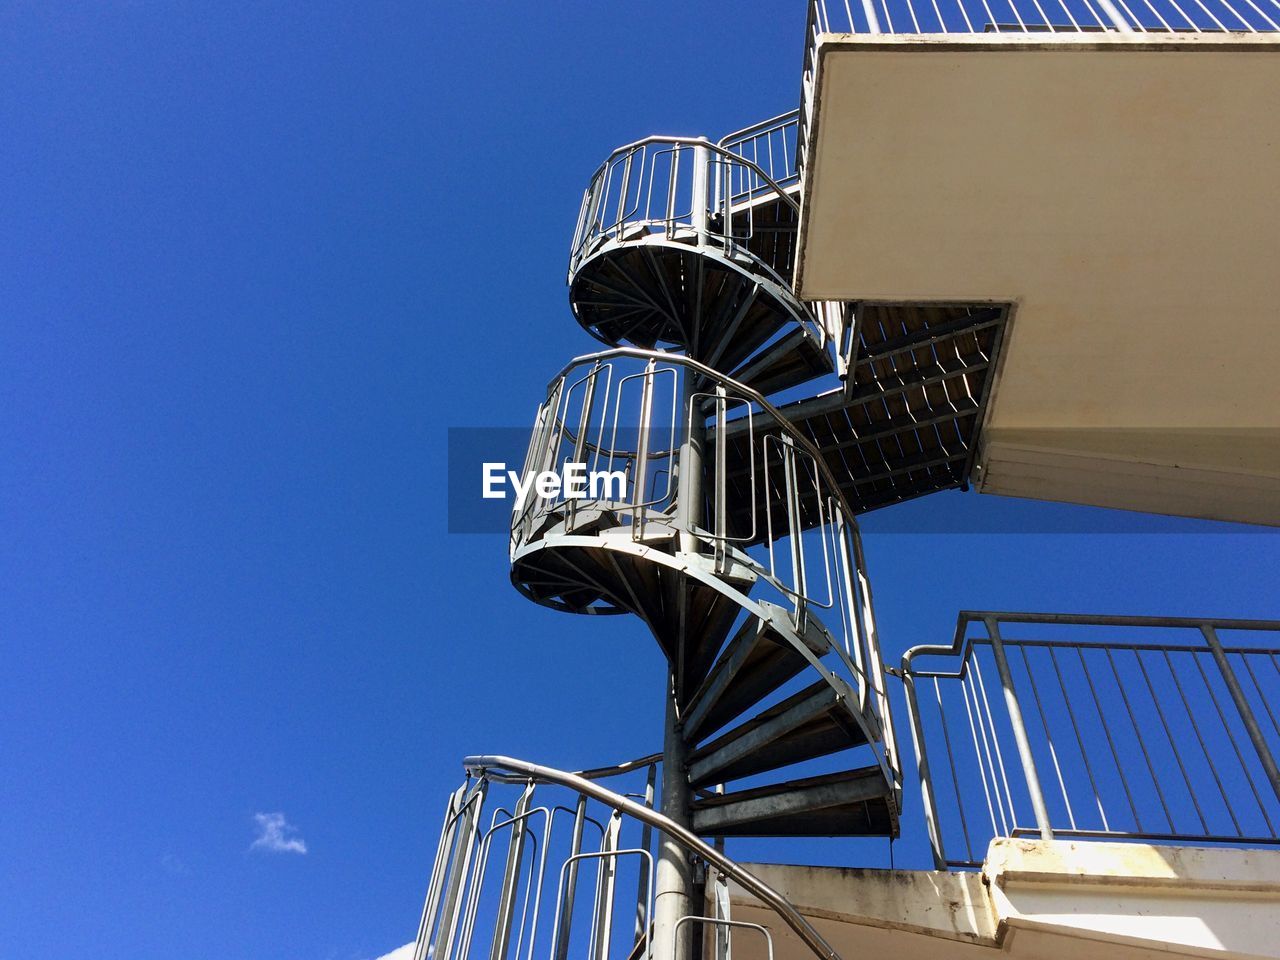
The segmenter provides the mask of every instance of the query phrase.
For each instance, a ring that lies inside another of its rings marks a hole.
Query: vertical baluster
[[[1176,826],[1173,820],[1159,779],[1147,748],[1141,727],[1136,719],[1127,691],[1117,668],[1110,647],[1104,650],[1131,724],[1168,824],[1169,832],[1176,832]]]
[[[640,856],[639,860],[635,925],[635,944],[648,939],[650,919],[648,915],[648,892],[650,880],[650,861],[646,856]],[[650,764],[647,769],[646,785],[644,795],[644,804],[648,809],[653,809],[655,798],[656,764]],[[652,844],[652,826],[647,822],[642,825],[640,846],[641,850],[650,851]]]
[[[1125,773],[1125,769],[1120,760],[1111,731],[1091,674],[1081,648],[1077,646],[1076,651],[1091,693],[1091,697],[1108,743],[1117,772],[1120,779],[1138,831],[1143,832],[1143,823]]]
[[[992,763],[990,752],[980,712],[976,690],[972,690],[972,672],[969,668],[973,663],[971,659],[966,662],[961,679],[961,686],[976,759],[979,767],[980,777],[989,814],[993,836],[1006,836],[1010,833],[1003,806],[999,801],[998,790],[998,782],[995,783],[995,797],[993,802],[991,784],[987,777],[987,765]],[[1001,824],[997,824],[996,813],[999,808]],[[991,779],[995,782],[995,775],[993,770]],[[971,691],[973,699],[972,706],[970,702]]]
[[[633,538],[640,539],[644,537],[645,508],[641,505],[647,501],[646,493],[653,395],[655,372],[655,362],[651,359],[646,366],[642,382],[639,426],[637,433],[637,458],[635,478],[632,487],[632,530]]]
[[[1212,773],[1214,780],[1237,835],[1243,836],[1242,829],[1213,759],[1212,754],[1205,741],[1200,728],[1200,724],[1191,707],[1168,650],[1162,652],[1168,669],[1172,677],[1188,720]]]
[[[1049,724],[1047,720],[1035,677],[1026,648],[1019,647],[1033,696],[1044,733],[1068,817],[1070,829],[1075,830],[1077,826],[1072,807]]]
[[[515,806],[510,828],[511,832],[496,915],[494,921],[495,930],[490,953],[490,960],[507,960],[511,937],[511,927],[514,916],[515,903],[519,892],[520,877],[525,848],[526,834],[526,820],[535,787],[529,783]]]
[[[1169,727],[1166,717],[1139,650],[1135,649],[1135,656],[1149,693],[1167,739],[1174,754],[1177,765],[1182,775],[1184,782],[1203,831],[1207,836],[1210,832],[1208,825],[1195,790],[1189,777],[1179,749]]]
[[[464,804],[458,823],[458,838],[455,848],[455,854],[443,892],[439,931],[434,940],[435,949],[431,960],[448,960],[452,957],[455,937],[458,932],[458,922],[476,838],[478,831],[476,827],[481,810],[484,791],[481,780]]]
[[[977,692],[981,692],[981,707],[985,714],[984,735],[988,724],[990,728],[991,747],[994,753],[995,759],[993,766],[993,781],[997,772],[1000,778],[995,782],[997,803],[1000,801],[999,787],[1003,785],[1005,801],[1007,801],[1009,819],[1015,830],[1018,826],[1017,819],[1017,809],[1012,798],[1008,775],[1003,759],[999,734],[985,686],[985,681],[980,661],[975,652],[972,663],[972,671],[976,681],[975,694],[975,710],[979,705],[976,698]]]
[[[1097,808],[1100,815],[1103,831],[1109,831],[1110,829],[1106,812],[1085,744],[1081,735],[1075,712],[1070,700],[1069,691],[1064,681],[1054,647],[1050,646],[1049,651],[1051,659],[1076,740],[1086,771]]]
[[[555,960],[567,960],[572,926],[573,912],[580,861],[576,858],[581,851],[583,834],[586,816],[586,795],[580,795],[577,802],[567,863],[553,927],[552,944],[552,955]]]
[[[440,897],[443,891],[451,857],[453,853],[459,815],[467,792],[467,785],[463,784],[450,798],[446,806],[446,814],[426,895],[415,950],[415,960],[424,960],[432,944],[432,938],[436,924]]]

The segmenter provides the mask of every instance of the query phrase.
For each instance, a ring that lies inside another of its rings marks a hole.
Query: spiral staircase
[[[511,550],[513,583],[535,602],[577,613],[631,613],[645,622],[670,663],[679,734],[686,744],[693,830],[704,836],[894,836],[897,829],[897,770],[857,526],[817,448],[787,424],[763,395],[685,356],[622,348],[580,359],[552,381],[531,444],[527,470],[537,473],[571,461],[594,473],[622,467],[626,488],[610,499],[533,498],[514,518]],[[783,771],[824,759],[835,767],[797,777]],[[735,784],[727,793],[697,793],[722,784]],[[672,422],[685,426],[669,433],[654,427]],[[635,437],[625,442],[597,443],[599,438]],[[736,432],[736,454],[730,458],[730,434]]]
[[[567,957],[577,872],[592,857],[599,863],[588,953],[597,960],[608,958],[618,865],[627,856],[641,859],[634,932],[619,944],[624,955],[693,960],[705,955],[686,921],[713,926],[721,957],[731,928],[725,882],[744,873],[723,855],[726,837],[897,837],[902,776],[857,517],[866,510],[966,483],[1007,316],[1004,306],[985,304],[804,303],[791,287],[798,218],[797,116],[789,113],[714,143],[704,138],[653,137],[619,148],[596,170],[584,194],[570,253],[568,288],[573,316],[607,349],[574,359],[550,380],[532,431],[510,530],[511,581],[526,597],[569,614],[638,616],[667,658],[666,721],[659,752],[642,761],[575,775],[497,756],[468,760],[469,783],[451,799],[418,943],[418,960],[453,960],[469,951],[495,835],[511,833],[490,957],[504,960],[513,929],[533,940],[547,923],[555,960]],[[542,810],[544,864],[558,805],[533,808],[530,792],[551,783],[577,791],[577,812],[551,917],[539,905],[544,877],[519,874],[532,816]],[[526,793],[484,830],[478,813],[489,782],[524,785]],[[824,960],[836,956],[781,898],[761,885],[759,896]],[[643,809],[592,781],[645,767],[650,771]],[[626,813],[647,825],[637,845],[621,847],[616,819]],[[588,796],[612,809],[608,822],[583,817]],[[582,833],[588,821],[600,829],[600,849],[585,853]],[[526,902],[529,919],[516,921],[513,896],[523,886]],[[717,902],[714,918],[697,916],[699,904]],[[656,858],[648,853],[654,824],[661,835]]]

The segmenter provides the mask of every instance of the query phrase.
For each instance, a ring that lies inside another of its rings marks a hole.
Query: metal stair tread
[[[725,794],[701,797],[692,803],[692,825],[696,833],[714,836],[890,836],[896,830],[896,816],[890,798],[892,791],[879,765],[856,769],[778,783]]]
[[[689,771],[690,782],[695,786],[738,779],[865,744],[867,740],[866,730],[841,691],[823,679],[768,708],[713,740],[693,750],[690,756]]]
[[[767,613],[765,618],[750,617],[727,645],[701,685],[685,704],[686,734],[695,741],[702,734],[715,732],[802,671],[809,662],[787,637],[796,636],[818,657],[825,656],[831,649],[831,636],[816,618],[809,617],[804,632],[797,634],[785,609],[766,601],[757,603]]]

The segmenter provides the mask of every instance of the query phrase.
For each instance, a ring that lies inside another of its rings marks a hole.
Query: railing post
[[[909,661],[904,658],[901,671],[911,729],[913,744],[917,758],[918,777],[928,833],[935,869],[945,872],[947,865],[936,800],[933,794],[930,770],[918,703]]]
[[[1123,16],[1112,0],[1098,0],[1098,4],[1109,20],[1116,31],[1122,33],[1132,33],[1133,29],[1128,22]]]
[[[1042,840],[1053,840],[1052,829],[1034,759],[1027,736],[1025,725],[996,619],[987,616],[983,621],[986,626],[999,673],[1012,728],[1038,829]]]
[[[703,521],[702,508],[705,443],[706,439],[705,418],[698,409],[696,376],[692,368],[683,371],[683,411],[686,416],[679,457],[678,498],[678,511],[682,521],[680,538],[682,551],[688,553],[700,552],[696,530]],[[664,781],[669,770],[664,767]]]
[[[873,35],[880,34],[882,31],[874,4],[873,0],[862,0],[862,7],[868,23],[868,32]],[[849,29],[853,29],[852,22]]]
[[[650,859],[640,855],[639,859],[635,927],[636,945],[648,938],[651,919],[649,913],[648,893],[650,880]],[[644,800],[645,808],[653,809],[655,800],[656,764],[652,763],[648,766]],[[647,822],[642,825],[639,849],[649,851],[651,847],[653,827]]]
[[[884,678],[885,672],[882,659],[871,587],[867,573],[866,559],[859,528],[854,520],[851,527],[855,566],[862,611],[861,621],[864,627],[867,660],[865,668],[871,688],[877,700],[882,738],[900,800],[902,778],[900,757],[896,741],[896,735]]]
[[[1200,628],[1224,680],[1277,798],[1280,799],[1280,771],[1253,712],[1247,700],[1213,626],[1209,624],[1202,624]]]
[[[530,781],[517,803],[512,819],[510,840],[494,926],[495,930],[491,945],[490,960],[507,960],[520,883],[527,831],[525,819],[529,809],[535,786]]]
[[[597,897],[594,905],[595,915],[592,928],[593,960],[608,960],[611,941],[613,912],[617,875],[617,855],[622,816],[620,812],[614,810],[602,840],[600,864],[597,885]]]
[[[553,943],[552,954],[553,960],[564,960],[568,957],[570,932],[573,917],[579,862],[576,858],[581,851],[583,832],[585,823],[587,796],[579,794],[572,831],[566,881],[558,904],[553,933]]]
[[[692,197],[692,207],[691,212],[692,224],[698,236],[699,245],[707,243],[708,227],[709,191],[709,180],[708,176],[711,154],[707,147],[701,144],[695,144],[693,148]]]

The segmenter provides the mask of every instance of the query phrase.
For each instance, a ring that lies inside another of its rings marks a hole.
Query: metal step
[[[524,554],[512,567],[512,581],[537,603],[577,613],[634,613],[645,622],[669,659],[681,662],[682,696],[702,683],[743,610],[732,596],[688,572],[702,566],[708,573],[716,569],[710,556],[681,554],[677,566],[660,562],[660,555],[670,556],[676,551],[669,527],[663,543],[654,539],[648,547],[637,543],[629,526],[607,527],[610,510],[578,512],[583,528],[573,528],[566,517],[554,518],[540,548]],[[749,592],[757,576],[746,564],[731,559],[715,576],[739,590]],[[589,544],[557,542],[558,535],[581,536],[585,532],[600,538]]]
[[[601,252],[583,262],[571,279],[570,302],[577,320],[597,338],[612,345],[629,344],[644,348],[676,348],[715,368],[734,371],[734,378],[766,394],[790,387],[831,371],[833,362],[813,332],[799,326],[797,318],[808,315],[805,308],[743,248],[732,258],[720,250],[640,237]],[[788,331],[783,349],[775,349],[779,332]]]
[[[684,734],[691,742],[697,742],[706,734],[714,732],[737,717],[803,670],[808,662],[781,633],[781,624],[773,622],[776,617],[785,622],[786,614],[772,604],[760,603],[771,615],[770,620],[749,616],[725,648],[706,678],[685,705],[683,714]],[[805,639],[812,651],[821,657],[830,651],[830,641],[819,631],[809,631]]]
[[[742,366],[732,371],[730,377],[767,395],[779,390],[792,387],[832,372],[833,368],[831,356],[805,328],[795,327]]]
[[[780,413],[818,447],[855,514],[930,493],[967,484],[1008,316],[1007,307],[987,304],[925,305],[899,304],[858,304],[858,356],[845,387],[780,406]],[[745,420],[728,425],[728,483],[746,485],[753,467]],[[729,517],[730,531],[751,531],[751,512],[747,509]],[[811,503],[801,502],[803,522],[817,522],[820,515]],[[755,514],[764,514],[767,491],[761,487]],[[753,424],[756,447],[766,431]]]
[[[732,214],[735,236],[745,237],[744,245],[752,254],[771,268],[785,281],[790,283],[793,277],[799,217],[795,209],[783,201],[775,198],[764,198],[748,204],[735,204]],[[798,199],[799,184],[787,191],[792,197]]]
[[[703,836],[893,836],[896,832],[896,816],[890,798],[891,790],[879,765],[698,799],[693,805],[692,824],[694,831]]]
[[[852,712],[843,693],[823,679],[773,706],[713,741],[695,749],[690,756],[689,779],[694,787],[739,779],[866,744],[867,736],[863,726]]]

